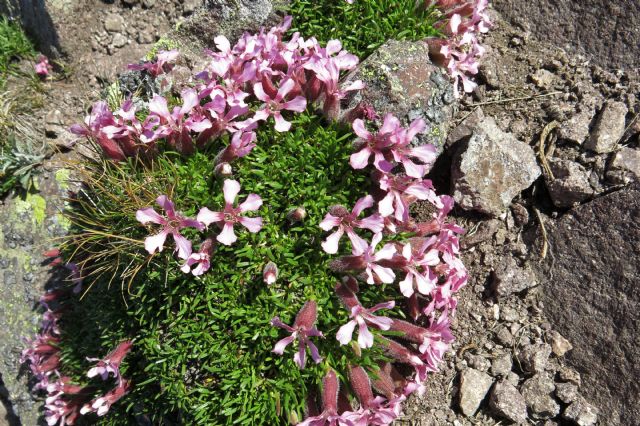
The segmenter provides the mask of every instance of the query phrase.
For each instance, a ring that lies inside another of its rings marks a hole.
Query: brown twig
[[[552,96],[564,93],[560,91],[556,91],[554,92],[546,93],[544,94],[515,97],[511,98],[488,101],[468,105],[466,106],[473,107],[495,104],[506,103],[525,100],[532,100],[545,97]]]
[[[542,261],[546,258],[548,250],[548,237],[544,223],[541,215],[539,211],[536,207],[533,207],[534,213],[535,213],[540,225],[542,234],[543,241],[543,245],[540,253],[541,259]]]
[[[553,130],[557,128],[560,124],[556,121],[553,121],[545,126],[540,136],[539,143],[539,147],[538,154],[543,168],[545,172],[551,180],[554,180],[555,178],[549,166],[546,156],[545,147],[546,141],[549,136]]]

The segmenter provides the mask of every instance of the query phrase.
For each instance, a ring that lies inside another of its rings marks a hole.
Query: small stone
[[[48,112],[45,117],[45,133],[47,137],[53,138],[57,138],[64,130],[64,122],[62,114],[60,110],[54,110]]]
[[[494,376],[507,376],[511,372],[513,363],[512,358],[510,354],[504,354],[494,359],[491,365],[491,374]]]
[[[193,13],[202,3],[202,0],[185,0],[182,4],[182,11],[184,15],[188,15]]]
[[[474,131],[485,118],[482,108],[478,107],[467,117],[451,131],[447,138],[446,147],[450,147],[461,140],[470,137]]]
[[[156,40],[154,28],[150,26],[146,26],[143,30],[140,30],[137,36],[137,41],[142,44],[148,44],[152,43]]]
[[[532,417],[540,420],[552,418],[560,413],[560,407],[552,396],[555,386],[552,377],[546,373],[538,373],[523,384],[521,390]]]
[[[640,149],[636,149],[628,147],[624,147],[614,154],[614,155],[608,170],[607,175],[608,180],[615,184],[628,184],[635,180],[640,180]]]
[[[479,371],[484,372],[488,371],[491,365],[489,360],[480,355],[469,355],[466,357],[469,366]]]
[[[579,426],[593,426],[597,424],[598,414],[597,409],[585,401],[584,399],[580,398],[565,409],[562,415],[562,417],[573,422]]]
[[[579,387],[581,384],[581,377],[579,372],[574,369],[569,367],[564,366],[558,371],[559,379],[565,382],[573,383]]]
[[[104,22],[104,26],[106,31],[115,33],[122,32],[124,29],[125,21],[123,16],[118,14],[113,13],[109,13],[106,18]]]
[[[512,258],[506,257],[503,262],[499,264],[493,272],[492,290],[497,297],[505,297],[536,286],[537,282],[534,273],[528,267],[524,268],[520,267]],[[505,317],[503,312],[503,319]]]
[[[510,372],[506,377],[506,380],[510,383],[515,386],[519,386],[518,385],[520,381],[520,376],[514,372]]]
[[[552,350],[555,355],[559,357],[564,356],[566,352],[570,351],[573,347],[570,342],[561,335],[557,331],[553,330],[548,334],[550,338]]]
[[[142,0],[142,3],[143,7],[147,8],[147,9],[151,8],[155,5],[156,1],[157,0]]]
[[[499,128],[493,118],[487,117],[475,130],[470,139],[458,149],[453,159],[451,172],[452,178],[453,196],[458,205],[465,210],[471,210],[497,217],[503,214],[515,197],[522,191],[530,186],[541,174],[533,149],[529,145],[518,140],[512,134],[504,132]]]
[[[117,48],[120,48],[126,45],[128,41],[126,37],[126,36],[120,33],[116,33],[118,34],[115,34],[112,41],[112,45]]]
[[[556,383],[555,395],[563,402],[569,404],[577,400],[578,396],[578,388],[576,384],[570,383]]]
[[[139,0],[122,0],[124,5],[131,6],[138,4]]]
[[[512,422],[522,424],[526,422],[527,418],[527,406],[524,398],[516,388],[512,384],[505,380],[501,380],[495,384],[490,395],[489,404],[490,408],[500,416]]]
[[[534,74],[530,75],[531,79],[536,86],[541,89],[548,89],[553,86],[554,74],[549,71],[545,69],[538,69]]]
[[[550,176],[545,176],[546,185],[554,205],[559,208],[567,208],[571,207],[575,204],[586,200],[593,196],[594,192],[589,182],[589,177],[590,173],[581,165],[573,161],[558,159],[549,159],[549,166],[553,174],[553,178]]]
[[[511,346],[513,343],[513,336],[509,329],[505,327],[500,327],[496,333],[496,338],[499,343],[505,346]]]
[[[575,115],[567,121],[561,124],[559,131],[559,139],[566,140],[581,145],[589,136],[589,128],[594,116],[594,110],[589,108],[584,108],[583,110]]]
[[[460,376],[459,406],[463,414],[467,416],[473,416],[476,412],[491,387],[493,380],[488,374],[471,368],[461,371]]]
[[[585,148],[598,153],[608,153],[613,151],[617,146],[618,140],[623,136],[625,129],[625,119],[628,111],[626,106],[623,102],[610,101],[606,102],[597,119],[593,131],[585,144]]]
[[[543,372],[546,368],[549,357],[552,351],[551,346],[545,343],[541,344],[531,345],[525,347],[517,353],[517,357],[524,371],[530,373],[534,373]]]
[[[516,226],[521,227],[525,225],[529,222],[529,213],[526,207],[521,204],[517,203],[511,206],[511,209]]]

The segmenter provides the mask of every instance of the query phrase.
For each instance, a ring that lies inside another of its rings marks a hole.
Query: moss
[[[58,187],[62,190],[68,190],[69,186],[68,182],[70,178],[70,169],[66,169],[62,168],[64,169],[60,169],[55,172],[55,178],[58,184]]]
[[[37,194],[31,194],[31,193],[26,196],[25,200],[19,199],[15,199],[15,212],[19,215],[30,212],[34,225],[40,226],[43,224],[46,216],[46,200],[41,196]]]
[[[169,38],[163,37],[157,41],[147,54],[144,59],[149,61],[154,59],[159,51],[164,50],[180,49],[180,44],[176,41]]]

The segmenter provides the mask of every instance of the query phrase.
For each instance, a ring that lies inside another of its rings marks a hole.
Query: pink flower
[[[104,395],[95,399],[84,405],[80,411],[80,414],[84,415],[88,413],[93,412],[99,416],[103,416],[108,412],[112,405],[128,393],[131,387],[130,381],[124,379],[118,382],[116,387],[109,391]]]
[[[200,276],[209,270],[210,266],[210,258],[213,248],[213,242],[211,238],[207,238],[200,246],[200,250],[196,253],[192,253],[186,260],[186,261],[181,268],[181,271],[187,274],[191,272],[195,276]],[[194,269],[193,265],[197,265]]]
[[[96,362],[98,363],[87,372],[87,377],[92,378],[99,375],[103,380],[107,380],[110,374],[119,380],[121,376],[120,375],[119,368],[122,361],[132,348],[132,341],[123,341],[111,352],[103,359],[93,358],[87,358],[88,361]]]
[[[140,209],[136,212],[136,219],[143,224],[152,223],[157,224],[162,226],[162,231],[145,239],[145,249],[151,254],[162,251],[164,243],[170,233],[176,243],[176,250],[180,258],[187,259],[192,253],[192,243],[180,234],[180,230],[187,227],[193,227],[200,231],[204,230],[204,225],[197,220],[186,218],[176,213],[173,202],[165,195],[161,195],[156,199],[156,203],[164,210],[167,216],[166,218],[161,216],[151,207]]]
[[[395,305],[394,301],[387,302],[378,304],[368,309],[359,304],[352,307],[350,316],[351,320],[340,328],[337,333],[336,338],[342,345],[346,345],[351,341],[353,332],[356,325],[358,325],[359,329],[358,344],[362,349],[373,347],[374,338],[373,334],[368,330],[368,324],[374,325],[381,330],[388,330],[393,320],[389,318],[376,316],[372,313],[382,309],[392,309]]]
[[[352,123],[353,130],[360,139],[361,146],[358,151],[351,155],[350,160],[351,166],[355,169],[363,169],[368,165],[370,156],[374,155],[374,166],[379,170],[383,172],[390,172],[393,166],[385,157],[389,150],[394,144],[392,137],[401,129],[399,120],[392,114],[388,112],[383,119],[383,124],[375,135],[369,132],[366,128],[363,120],[357,119]]]
[[[406,278],[399,283],[400,290],[405,297],[411,297],[414,293],[414,289],[417,289],[420,294],[429,295],[435,287],[437,283],[437,277],[429,267],[438,265],[440,261],[438,249],[433,248],[429,249],[435,244],[436,237],[429,239],[415,239],[416,247],[409,243],[405,244],[402,251],[402,255],[406,261],[406,265],[404,269],[406,272]]]
[[[273,262],[268,262],[265,266],[263,270],[263,281],[268,285],[275,283],[278,277],[279,271],[277,265]]]
[[[53,68],[49,63],[48,59],[45,55],[40,55],[38,58],[38,62],[34,65],[34,70],[39,76],[43,77],[47,77]]]
[[[224,182],[223,191],[226,204],[223,212],[214,212],[205,207],[201,209],[197,216],[197,220],[208,226],[213,223],[223,224],[222,232],[217,237],[217,241],[226,245],[232,245],[237,239],[233,227],[237,222],[247,228],[250,232],[255,233],[259,232],[262,227],[262,218],[249,218],[240,214],[250,211],[257,211],[262,205],[262,200],[257,194],[249,194],[246,200],[237,207],[233,206],[236,198],[240,190],[240,184],[234,180],[226,179]]]
[[[436,150],[434,146],[430,144],[415,147],[411,147],[411,143],[417,134],[425,132],[426,124],[422,119],[417,119],[412,122],[407,129],[403,128],[392,136],[394,143],[391,148],[391,153],[395,161],[403,165],[408,176],[416,178],[422,178],[426,173],[431,164],[436,160]],[[417,164],[412,161],[412,158],[420,160],[423,164]]]
[[[254,94],[260,100],[265,103],[263,107],[257,111],[254,117],[255,120],[265,120],[272,115],[275,120],[275,129],[279,132],[285,132],[290,129],[291,123],[285,120],[282,116],[281,111],[286,110],[297,112],[305,111],[307,102],[305,98],[301,96],[297,96],[293,99],[289,101],[285,101],[285,99],[295,86],[294,80],[290,78],[286,78],[281,84],[276,94],[272,95],[267,94],[261,82],[254,85]]]
[[[321,362],[322,359],[319,354],[317,347],[311,342],[310,337],[324,337],[322,333],[316,329],[314,325],[317,318],[317,304],[313,301],[308,301],[300,310],[292,326],[284,324],[278,317],[274,317],[271,321],[271,325],[285,330],[291,334],[291,335],[277,342],[272,351],[279,355],[283,354],[286,347],[295,340],[298,339],[298,351],[294,356],[294,361],[300,369],[303,369],[306,363],[306,347],[309,347],[312,359],[316,364]]]
[[[130,70],[136,70],[141,71],[146,70],[153,78],[165,73],[169,73],[173,69],[174,65],[170,63],[176,60],[180,53],[176,50],[167,51],[161,50],[157,53],[156,61],[145,62],[140,64],[130,64],[126,67]]]
[[[390,243],[386,244],[382,249],[376,252],[375,249],[377,245],[382,239],[382,233],[376,233],[373,237],[370,245],[354,246],[353,254],[357,256],[361,256],[364,264],[368,284],[374,284],[378,280],[384,283],[392,283],[395,279],[395,275],[391,268],[384,267],[379,264],[379,261],[391,259],[396,252],[396,248]]]
[[[379,178],[379,187],[388,193],[379,203],[379,213],[384,217],[394,215],[395,219],[400,222],[406,222],[409,217],[409,201],[417,199],[420,200],[428,200],[435,204],[439,207],[440,200],[435,193],[433,186],[430,180],[415,179],[407,176],[392,175],[384,172]]]
[[[71,282],[74,284],[73,293],[77,294],[81,291],[83,283],[83,279],[82,274],[76,263],[69,262],[65,266],[71,273]]]
[[[328,231],[337,226],[338,228],[335,232],[328,236],[326,240],[321,244],[323,249],[326,253],[333,254],[337,253],[338,249],[338,244],[343,234],[346,232],[353,245],[361,245],[365,242],[354,232],[353,227],[364,229],[368,229],[375,233],[381,232],[383,228],[383,220],[380,216],[376,214],[360,220],[357,218],[364,209],[372,207],[374,203],[373,197],[369,195],[357,201],[351,213],[350,213],[342,206],[334,206],[319,225],[323,230]]]

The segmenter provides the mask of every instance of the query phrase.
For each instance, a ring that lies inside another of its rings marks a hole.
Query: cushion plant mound
[[[458,227],[445,219],[453,204],[449,196],[437,196],[425,175],[436,157],[432,145],[413,147],[414,136],[427,130],[421,119],[404,125],[391,114],[379,118],[369,105],[360,105],[345,114],[352,122],[336,123],[342,99],[363,86],[357,81],[345,87],[339,83],[341,74],[354,68],[359,61],[335,39],[324,45],[296,34],[284,38],[292,19],[286,18],[281,25],[257,34],[246,34],[234,45],[220,35],[209,64],[177,98],[164,94],[116,102],[97,102],[83,125],[74,126],[71,131],[86,138],[97,153],[78,170],[85,187],[71,198],[68,216],[75,227],[60,249],[49,252],[54,264],[66,263],[70,284],[49,291],[41,300],[45,311],[42,331],[23,353],[37,381],[36,388],[46,392],[45,416],[49,424],[73,424],[84,421],[123,425],[147,418],[155,424],[388,424],[400,415],[403,402],[410,393],[422,392],[427,375],[435,371],[453,339],[448,325],[457,305],[454,295],[467,281],[467,273],[458,256]],[[177,52],[159,52],[157,62],[134,67],[155,77],[170,71]],[[420,200],[433,204],[435,212],[430,222],[417,223],[410,215],[410,205]]]

